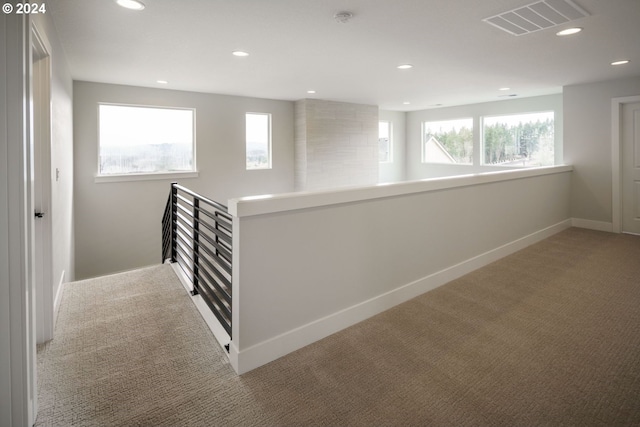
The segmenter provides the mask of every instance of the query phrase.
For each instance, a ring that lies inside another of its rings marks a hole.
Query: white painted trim
[[[640,102],[640,95],[634,96],[612,98],[611,119],[611,131],[612,191],[612,231],[618,233],[622,233],[622,208],[621,185],[622,175],[621,160],[621,146],[622,142],[621,125],[621,112],[623,104]]]
[[[53,327],[55,331],[55,324],[56,324],[59,311],[62,297],[64,288],[66,272],[64,269],[61,274],[60,279],[58,283],[58,289],[56,294],[54,298],[54,308],[53,319],[54,323]]]
[[[0,39],[0,51],[2,52],[0,90],[5,105],[0,109],[3,116],[0,120],[4,125],[0,139],[0,151],[7,156],[2,156],[2,171],[0,175],[4,178],[0,192],[3,212],[0,216],[0,234],[3,238],[0,250],[0,265],[2,269],[0,289],[3,296],[0,335],[0,424],[16,426],[33,425],[37,412],[37,387],[36,368],[34,270],[33,261],[33,198],[31,183],[32,150],[30,135],[29,97],[31,88],[29,80],[31,64],[29,60],[30,17],[26,15],[4,14],[0,19],[4,37]]]
[[[302,326],[250,347],[240,352],[232,341],[230,347],[230,362],[238,374],[242,374],[265,364],[296,350],[384,311],[408,300],[438,287],[499,259],[525,248],[572,226],[572,220],[568,219],[481,254],[378,296]]]
[[[613,232],[613,224],[609,222],[589,220],[580,218],[571,218],[571,226],[575,227],[594,230],[599,231],[609,232]]]
[[[200,295],[191,296],[192,286],[183,271],[177,263],[171,263],[171,267],[187,292],[191,300],[218,342],[223,347],[230,343],[230,337],[224,329],[209,307]]]
[[[39,201],[34,199],[36,207],[46,215],[35,223],[35,268],[37,312],[36,319],[37,343],[43,343],[53,338],[54,324],[54,305],[52,259],[53,255],[52,240],[51,163],[51,82],[52,78],[51,55],[52,50],[47,39],[33,22],[31,27],[30,58],[32,68],[30,97],[31,101],[31,138],[34,149],[33,156],[40,161],[33,164],[33,176],[34,196],[40,195]]]
[[[173,180],[180,179],[197,178],[200,174],[196,171],[189,171],[185,172],[155,173],[132,174],[112,175],[99,175],[94,178],[94,183],[103,183],[124,182],[137,181],[160,180]]]
[[[569,165],[554,166],[502,171],[495,171],[440,178],[432,178],[415,181],[379,184],[374,186],[358,187],[317,191],[288,193],[273,195],[250,196],[241,198],[231,199],[228,202],[229,213],[236,217],[242,217],[323,206],[411,194],[455,188],[548,175],[573,171],[573,166]]]

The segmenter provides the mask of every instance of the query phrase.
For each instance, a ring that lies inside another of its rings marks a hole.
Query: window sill
[[[158,173],[127,174],[113,175],[104,175],[96,176],[94,182],[99,183],[126,182],[140,181],[157,180],[169,180],[191,178],[197,178],[200,174],[197,172],[190,171],[188,172],[180,172]]]

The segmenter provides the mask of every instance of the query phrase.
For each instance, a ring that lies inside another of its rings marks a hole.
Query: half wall
[[[383,311],[562,230],[570,226],[570,193],[571,165],[545,168],[486,173],[321,192],[296,193],[233,199],[229,201],[229,211],[234,217],[233,244],[233,337],[230,347],[231,364],[241,374]]]

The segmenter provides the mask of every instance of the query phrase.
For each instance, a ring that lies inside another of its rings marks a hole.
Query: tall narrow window
[[[156,174],[179,172],[195,172],[195,142],[194,133],[195,111],[191,109],[185,109],[103,104],[99,104],[99,143],[98,176],[123,175]]]
[[[263,113],[246,113],[246,169],[250,170],[255,169],[267,169],[271,168],[271,115]]]
[[[392,126],[391,122],[387,121],[379,121],[379,163],[389,163],[393,161],[393,153],[392,130]]]
[[[554,164],[554,111],[497,116],[483,118],[483,164],[510,166],[546,166]]]
[[[473,164],[473,118],[465,118],[451,120],[423,122],[422,141],[422,159],[424,163],[467,164]]]

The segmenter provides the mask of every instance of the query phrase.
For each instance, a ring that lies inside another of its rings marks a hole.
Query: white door
[[[622,143],[621,151],[622,183],[622,231],[626,233],[640,234],[640,103],[631,103],[629,104],[623,104],[622,111],[621,129]]]

